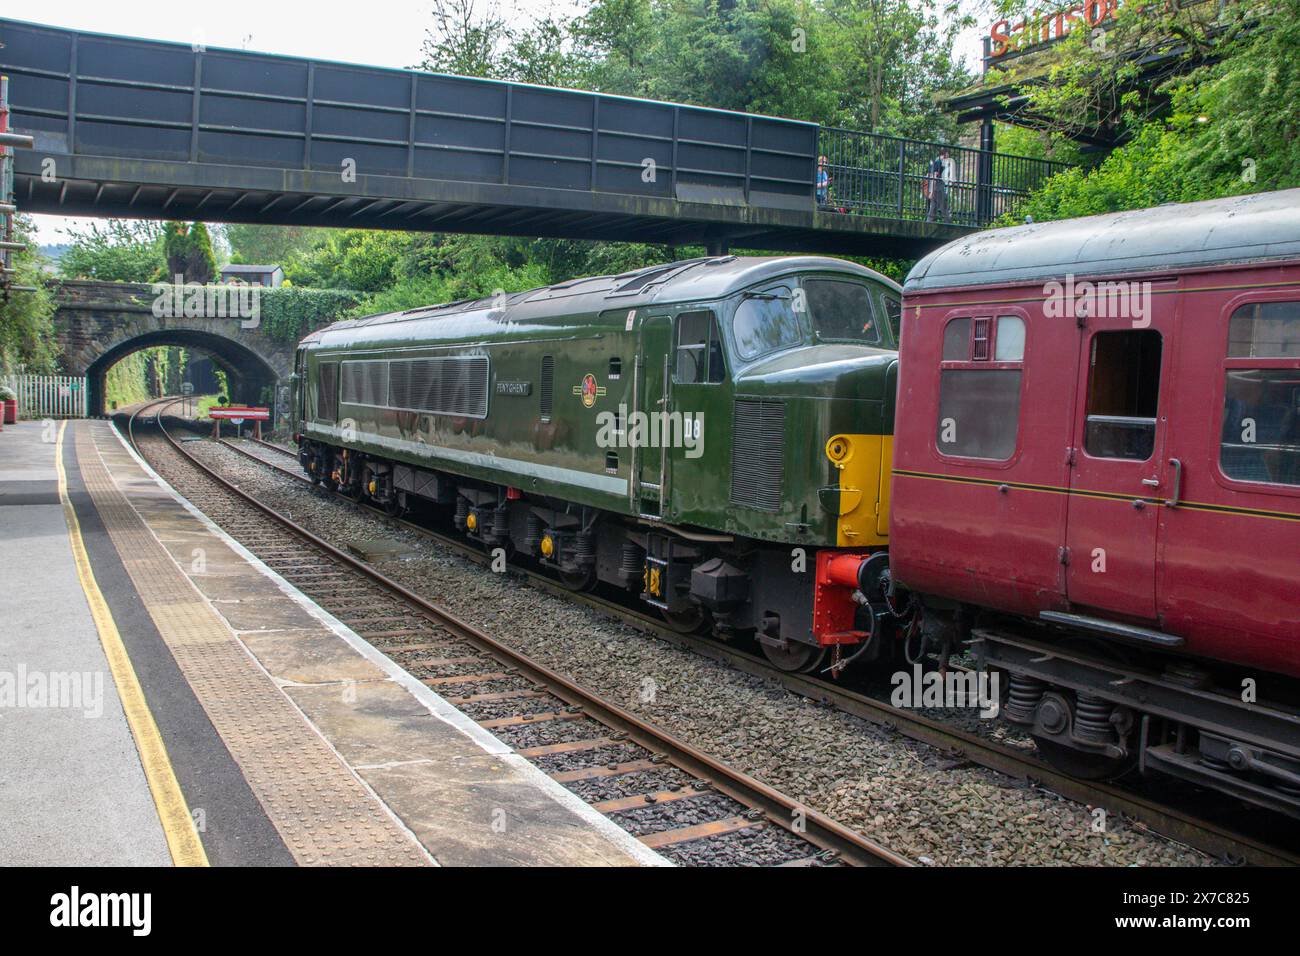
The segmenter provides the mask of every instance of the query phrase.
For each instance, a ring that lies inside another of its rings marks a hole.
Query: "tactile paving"
[[[238,641],[173,560],[118,487],[105,462],[126,476],[138,469],[104,425],[79,421],[74,427],[77,453],[86,488],[138,593],[194,693],[293,856],[300,864],[377,865],[423,865],[430,860],[417,843],[387,812],[365,784],[346,766]],[[127,480],[133,497],[154,514],[170,511],[194,521],[182,507],[152,482]],[[223,541],[209,534],[204,546],[214,551],[229,551]]]

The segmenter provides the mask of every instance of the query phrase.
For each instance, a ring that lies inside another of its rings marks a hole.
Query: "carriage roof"
[[[1185,204],[1167,204],[1153,208],[985,231],[951,242],[923,258],[910,272],[903,289],[909,294],[969,286],[992,286],[1063,278],[1068,273],[1078,276],[1157,272],[1214,265],[1300,258],[1300,188]]]

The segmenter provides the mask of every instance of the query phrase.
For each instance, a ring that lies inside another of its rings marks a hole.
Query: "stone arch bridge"
[[[67,279],[56,286],[55,336],[62,353],[65,374],[87,376],[88,411],[92,416],[105,414],[104,382],[107,370],[126,356],[149,346],[178,346],[206,355],[229,376],[232,403],[260,404],[269,398],[277,418],[288,409],[288,387],[295,344],[272,339],[254,319],[193,315],[196,310],[210,316],[212,309],[192,310],[155,305],[160,296],[153,285]]]

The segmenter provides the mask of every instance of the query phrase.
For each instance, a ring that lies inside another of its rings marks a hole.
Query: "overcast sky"
[[[421,47],[432,18],[429,0],[371,0],[367,2],[276,2],[272,0],[223,0],[203,5],[164,0],[130,0],[126,3],[103,0],[61,0],[56,4],[38,4],[5,13],[12,18],[81,30],[281,54],[409,69],[421,60]],[[528,23],[550,10],[563,16],[586,6],[573,0],[498,0],[497,7],[509,22]],[[77,220],[53,216],[34,216],[41,244],[64,242],[63,228]],[[961,46],[964,56],[978,55],[978,31],[969,31]]]

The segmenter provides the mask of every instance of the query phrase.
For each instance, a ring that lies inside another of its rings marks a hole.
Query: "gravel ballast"
[[[382,563],[382,572],[500,640],[701,749],[922,864],[1206,865],[1209,856],[1159,837],[1114,816],[1103,822],[1087,807],[973,765],[960,765],[935,749],[798,696],[768,682],[664,642],[573,601],[535,589],[518,572],[494,573],[437,542],[394,526],[270,470],[212,442],[190,442],[185,448],[265,503],[340,547],[353,540],[392,537],[409,546],[415,557]],[[788,838],[804,856],[808,847],[775,826],[706,841],[714,855],[758,841],[763,853],[779,863]],[[547,773],[638,758],[637,748],[619,744],[592,752],[551,754],[536,760]],[[537,746],[575,722],[553,721],[497,731],[514,746]],[[154,466],[182,492],[205,480],[186,465],[169,458]],[[633,795],[613,777],[572,785],[581,794]],[[518,687],[495,683],[439,691],[453,697]],[[680,862],[691,862],[692,843],[662,851]],[[471,711],[477,719],[490,719],[490,709]]]

